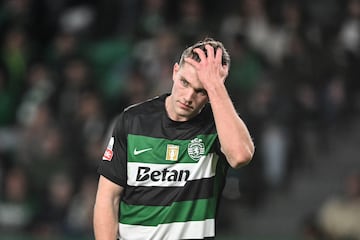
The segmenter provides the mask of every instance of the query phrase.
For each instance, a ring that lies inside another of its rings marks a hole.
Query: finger
[[[222,64],[222,53],[223,53],[221,48],[218,48],[216,51],[215,59],[216,61],[217,62],[221,64]]]
[[[195,60],[189,57],[185,57],[187,58],[184,58],[184,61],[195,67],[197,67],[199,63]]]
[[[224,82],[225,82],[229,72],[229,69],[227,65],[223,65],[220,72],[220,76],[222,77],[223,81]]]
[[[214,59],[214,49],[211,45],[207,44],[206,43],[205,47],[207,51],[207,58],[210,59]]]
[[[198,48],[196,48],[192,50],[196,53],[197,53],[200,59],[200,61],[206,61],[206,57],[205,53],[202,49]]]
[[[223,65],[222,67],[225,74],[225,76],[227,76],[229,71],[229,69],[228,65]]]

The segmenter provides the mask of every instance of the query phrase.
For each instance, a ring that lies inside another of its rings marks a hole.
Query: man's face
[[[197,73],[194,67],[188,63],[184,63],[181,67],[177,64],[174,65],[173,72],[173,84],[172,91],[171,95],[168,100],[167,109],[168,114],[171,119],[177,121],[185,121],[190,119],[197,115],[208,101],[208,97],[206,91],[201,83],[198,79]]]

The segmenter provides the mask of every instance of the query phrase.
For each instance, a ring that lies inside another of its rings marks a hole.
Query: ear
[[[177,63],[175,63],[173,67],[173,81],[175,79],[175,75],[177,74],[180,69],[180,65]]]

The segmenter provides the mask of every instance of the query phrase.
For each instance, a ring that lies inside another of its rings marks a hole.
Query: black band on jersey
[[[190,200],[203,199],[207,199],[213,196],[214,177],[204,179],[188,181],[184,187],[137,187],[127,186],[126,191],[122,200],[126,203],[132,205],[162,206],[168,206],[175,202],[186,201]]]

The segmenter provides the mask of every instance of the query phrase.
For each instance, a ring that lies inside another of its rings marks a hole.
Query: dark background
[[[360,222],[359,139],[360,84],[359,70],[360,0],[244,0],[240,1],[190,0],[179,1],[161,0],[1,0],[0,6],[0,239],[92,239],[92,212],[97,181],[96,167],[103,153],[112,119],[127,106],[171,90],[172,67],[184,48],[205,37],[211,37],[223,42],[232,57],[231,71],[226,83],[230,94],[239,113],[248,126],[256,146],[255,159],[241,170],[230,170],[219,215],[218,239],[360,239]]]

